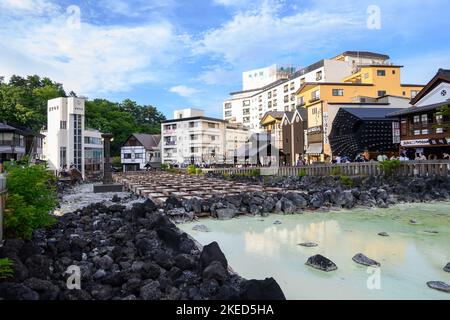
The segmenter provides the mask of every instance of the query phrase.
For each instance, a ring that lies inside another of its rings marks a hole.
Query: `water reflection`
[[[204,244],[217,240],[234,270],[247,278],[261,278],[272,276],[276,279],[289,299],[450,299],[450,295],[429,289],[426,285],[427,281],[438,280],[450,283],[450,274],[443,271],[443,267],[450,259],[450,204],[401,205],[395,208],[375,210],[355,210],[351,212],[321,213],[287,216],[274,215],[266,218],[244,217],[228,221],[202,220],[200,224],[204,224],[213,232],[207,233],[192,231],[193,224],[181,225],[183,229]],[[353,262],[351,258],[359,251],[381,263],[381,290],[369,290],[366,284],[368,276],[366,268]],[[324,273],[305,266],[306,258],[319,253],[325,255],[338,264],[338,270],[331,273]],[[297,245],[304,242],[316,242],[319,247],[307,248]],[[420,223],[414,226],[408,222],[413,218]],[[389,237],[377,236],[382,231],[388,232]],[[282,220],[282,225],[273,225],[274,220]],[[434,230],[439,233],[427,233],[426,230]]]

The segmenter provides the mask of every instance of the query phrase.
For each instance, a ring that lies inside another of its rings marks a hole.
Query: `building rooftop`
[[[188,121],[201,120],[217,122],[227,123],[228,121],[221,119],[209,117],[201,116],[198,116],[194,117],[178,119],[174,119],[161,121],[162,124],[167,123],[181,122]]]
[[[391,58],[389,57],[391,56],[387,55],[373,52],[365,51],[345,51],[345,52],[333,58],[336,58],[340,56],[359,56],[363,58],[372,58],[388,60]]]
[[[412,99],[411,104],[414,105],[418,102],[427,94],[436,87],[439,83],[444,82],[450,83],[450,70],[446,69],[439,69],[437,73],[423,89],[418,93],[414,99]]]
[[[387,117],[396,117],[400,116],[413,114],[423,112],[431,111],[436,109],[450,104],[450,101],[446,101],[448,102],[443,102],[435,104],[419,107],[412,107],[393,112],[388,114]]]
[[[161,135],[154,135],[148,134],[134,133],[136,134],[132,134],[144,147],[145,149],[149,150],[158,148],[161,140]]]
[[[340,110],[343,110],[363,120],[387,120],[386,116],[391,113],[400,111],[405,109],[399,108],[343,108]]]

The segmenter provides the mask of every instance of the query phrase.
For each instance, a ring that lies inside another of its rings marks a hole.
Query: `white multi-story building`
[[[183,109],[174,112],[174,119],[163,121],[161,125],[162,138],[161,136],[162,160],[163,163],[179,164],[210,164],[223,163],[227,161],[227,148],[232,146],[227,146],[227,137],[232,145],[231,139],[239,148],[239,143],[245,143],[245,135],[248,130],[237,126],[230,126],[228,129],[228,123],[224,120],[207,117],[204,115],[204,111],[196,109]]]
[[[245,72],[243,74],[243,91],[230,93],[231,97],[223,102],[223,119],[233,122],[241,123],[250,129],[254,132],[261,132],[260,121],[266,112],[273,111],[293,111],[297,105],[295,93],[304,83],[319,82],[341,82],[342,79],[350,75],[360,66],[366,64],[384,64],[389,60],[389,56],[368,52],[347,51],[342,54],[331,59],[325,59],[292,73],[290,69],[284,69],[284,72],[276,73],[277,68],[273,66],[268,68]],[[254,76],[261,72],[264,74],[259,78]],[[266,77],[262,76],[267,73]]]
[[[100,132],[96,130],[85,130],[85,99],[73,97],[67,98],[57,98],[48,101],[48,118],[47,131],[42,132],[46,136],[43,147],[45,159],[47,160],[50,168],[55,171],[74,166],[82,173],[83,177],[92,174],[99,173],[103,170],[102,166],[103,158],[103,143]]]

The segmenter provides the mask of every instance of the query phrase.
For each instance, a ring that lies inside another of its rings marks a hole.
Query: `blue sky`
[[[393,1],[389,0],[209,0],[62,0],[0,0],[0,76],[37,74],[49,77],[64,84],[66,90],[93,98],[107,98],[118,102],[128,97],[142,104],[153,104],[171,118],[174,109],[192,107],[205,109],[210,116],[221,117],[222,102],[230,92],[241,89],[241,73],[246,70],[267,66],[275,63],[305,66],[324,58],[329,58],[347,50],[372,51],[389,54],[394,62],[405,66],[402,75],[403,83],[426,83],[435,73],[439,67],[450,68],[450,35],[448,24],[449,0],[420,1],[416,0]],[[367,28],[368,9],[371,4],[380,8],[381,29]]]

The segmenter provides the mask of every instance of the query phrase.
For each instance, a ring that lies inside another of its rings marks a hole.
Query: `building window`
[[[132,154],[130,153],[125,153],[124,155],[124,159],[131,159],[132,158]]]
[[[273,103],[273,107],[276,107],[277,105],[277,100],[274,100]]]
[[[411,90],[411,99],[414,99],[417,95],[419,92],[420,91],[415,90]]]
[[[284,87],[284,91],[285,93],[289,91],[289,85],[286,84]]]
[[[323,76],[323,75],[322,71],[318,71],[316,74],[316,81],[318,81],[322,80]]]
[[[303,96],[302,96],[298,98],[298,102],[299,106],[304,106],[305,105],[304,98]]]
[[[379,90],[378,93],[378,97],[382,97],[386,96],[386,93],[388,93],[384,90]]]
[[[81,173],[82,169],[82,116],[80,115],[74,114],[73,116],[72,114],[73,124],[73,134],[74,138],[73,149],[73,164]]]
[[[294,90],[295,88],[295,82],[291,82],[290,85],[290,90]]]
[[[284,98],[284,102],[286,103],[289,102],[289,97],[287,94]]]
[[[320,94],[319,90],[316,90],[312,92],[311,95],[311,101],[313,102],[319,100],[320,100]]]
[[[232,104],[230,103],[226,103],[225,105],[225,109],[230,109],[232,106]]]
[[[384,70],[377,70],[377,76],[386,76],[386,71]]]
[[[272,97],[272,92],[268,92],[268,99],[271,99]]]
[[[443,115],[441,114],[437,114],[436,117],[436,123],[438,124],[442,124],[443,122]]]
[[[368,79],[369,77],[369,73],[364,73],[364,79]]]
[[[268,104],[268,108],[272,108],[272,101],[269,101]]]
[[[141,153],[136,153],[135,155],[135,159],[143,159],[143,154]]]
[[[274,90],[273,91],[273,97],[277,97],[277,89],[276,89]]]
[[[417,115],[415,117],[414,115],[413,122],[413,123],[417,125],[418,124],[420,124],[420,117],[421,116]]]
[[[305,78],[301,78],[300,83],[300,85],[303,85],[305,82]]]
[[[66,147],[60,147],[60,166],[63,167],[67,165],[67,152]]]
[[[422,124],[428,124],[428,115],[426,114],[422,115],[421,118]]]
[[[421,134],[421,130],[414,130],[414,135],[416,135],[416,136]]]
[[[441,134],[445,132],[444,128],[436,128],[436,134]]]
[[[392,74],[396,75],[394,74],[396,74],[396,70],[392,70]]]
[[[332,92],[333,96],[344,96],[344,90],[342,89],[333,89]]]
[[[225,117],[231,117],[232,115],[232,111],[226,111],[225,113]]]
[[[246,107],[246,106],[250,106],[250,100],[244,100],[243,102],[243,106]]]
[[[214,129],[218,127],[218,125],[214,123],[208,123],[208,128],[210,129]]]
[[[67,122],[65,121],[60,121],[60,129],[62,130],[66,130],[67,128]]]
[[[427,135],[431,133],[430,132],[428,129],[423,129],[422,132],[423,135]]]

